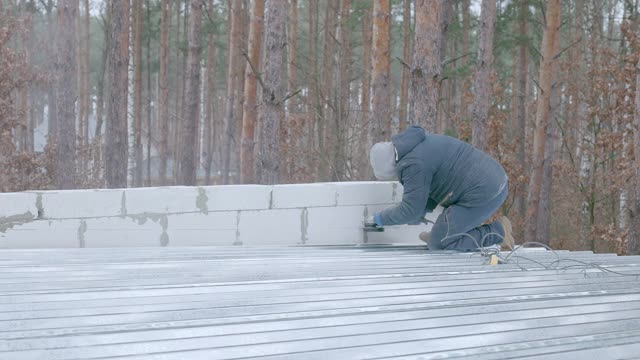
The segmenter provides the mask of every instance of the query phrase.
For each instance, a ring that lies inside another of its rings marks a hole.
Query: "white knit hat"
[[[379,180],[386,181],[393,180],[397,177],[395,169],[396,163],[396,151],[392,142],[381,142],[373,145],[370,152],[370,161],[375,177]]]

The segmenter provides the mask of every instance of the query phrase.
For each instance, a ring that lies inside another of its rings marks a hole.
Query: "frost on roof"
[[[332,247],[226,247],[11,250],[0,253],[0,359],[228,359],[264,357],[270,359],[335,359],[428,358],[459,357],[473,359],[518,358],[528,356],[547,359],[596,358],[632,358],[640,351],[640,282],[637,277],[623,275],[639,271],[640,258],[581,252],[526,251],[515,261],[495,266],[485,265],[485,258],[459,253],[430,253],[418,246],[340,246]],[[556,262],[559,255],[563,266],[546,269],[541,265]],[[584,265],[579,263],[599,264],[600,268]]]

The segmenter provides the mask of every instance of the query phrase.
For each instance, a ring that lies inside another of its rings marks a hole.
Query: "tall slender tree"
[[[341,0],[340,5],[340,18],[337,37],[338,41],[338,59],[335,72],[336,78],[335,100],[333,102],[336,108],[335,115],[331,124],[331,137],[334,143],[330,150],[330,159],[333,169],[331,179],[336,182],[344,179],[346,171],[346,158],[345,153],[349,116],[350,90],[351,81],[350,76],[351,57],[350,24],[351,0]]]
[[[325,11],[325,16],[323,43],[322,74],[326,74],[322,79],[318,79],[320,95],[323,101],[318,106],[317,127],[319,142],[319,152],[321,160],[319,165],[318,174],[318,179],[322,181],[330,181],[332,173],[330,150],[332,142],[329,122],[333,119],[335,106],[333,94],[335,77],[327,74],[332,74],[335,68],[335,57],[336,37],[339,14],[339,0],[328,0],[323,2],[326,4]]]
[[[190,15],[188,37],[188,45],[185,94],[185,114],[181,129],[181,140],[184,147],[179,161],[178,172],[178,183],[182,185],[196,185],[196,174],[197,166],[194,149],[198,140],[197,133],[197,123],[199,122],[200,78],[201,33],[202,11],[204,4],[204,0],[193,0],[189,3],[191,8]]]
[[[54,80],[49,85],[47,94],[48,118],[47,140],[49,144],[55,143],[58,132],[57,131],[57,111],[56,107],[57,99],[56,91],[57,87],[57,75],[56,71],[57,55],[54,56],[54,60],[49,62],[47,70],[50,75]],[[45,8],[47,21],[48,41],[51,46],[57,46],[56,39],[56,20],[53,15],[54,5],[54,0],[47,0]],[[56,51],[53,53],[57,53],[57,49]]]
[[[104,44],[101,57],[100,66],[97,78],[96,117],[96,124],[94,136],[95,141],[101,141],[102,129],[104,118],[104,112],[105,90],[106,86],[105,81],[108,58],[109,54],[110,34],[110,14],[108,0],[105,7],[107,10],[101,16],[101,23],[103,28]]]
[[[536,236],[536,241],[542,243],[548,243],[550,240],[551,228],[550,224],[551,218],[551,195],[553,183],[553,167],[556,156],[556,143],[558,124],[561,116],[560,111],[561,102],[562,92],[561,94],[562,82],[560,76],[554,76],[552,80],[550,98],[549,122],[547,128],[545,143],[542,184],[541,188],[538,213]],[[556,31],[555,35],[552,70],[552,74],[559,74],[560,66],[559,56],[560,54],[560,31]]]
[[[110,12],[110,22],[111,36],[108,66],[108,80],[110,92],[107,104],[108,119],[106,129],[105,164],[105,175],[107,187],[112,188],[125,188],[127,183],[128,142],[127,121],[128,86],[129,44],[130,7],[129,0],[118,1],[112,0],[109,2]]]
[[[133,187],[141,187],[143,178],[143,155],[142,132],[142,49],[141,38],[143,25],[142,22],[142,0],[138,0],[134,2],[134,22],[133,57],[134,63],[133,67],[134,75],[134,96],[133,100],[134,104],[133,124],[135,169],[133,179]]]
[[[56,94],[57,98],[56,102],[58,141],[56,157],[57,161],[56,182],[59,189],[74,189],[76,168],[75,162],[76,156],[75,122],[76,116],[75,108],[76,92],[76,59],[75,55],[76,43],[76,34],[74,26],[74,22],[78,14],[78,5],[76,0],[59,0],[57,8],[57,49],[56,53],[57,59]]]
[[[89,0],[84,0],[84,8],[85,12],[84,17],[84,56],[82,60],[84,63],[84,77],[83,92],[85,92],[85,109],[83,122],[84,124],[82,137],[87,145],[89,142],[89,116],[92,110],[91,83],[90,55],[91,45],[91,33],[90,20],[91,16],[90,11],[90,5]]]
[[[204,81],[205,93],[204,97],[205,103],[204,145],[205,149],[204,170],[205,168],[205,185],[211,184],[211,173],[215,148],[215,136],[214,111],[217,107],[216,104],[217,94],[216,90],[217,72],[217,66],[216,35],[215,31],[211,31],[208,35],[207,41],[206,72]],[[207,9],[211,16],[214,16],[215,12],[211,13],[214,8],[213,0],[208,0]]]
[[[160,151],[159,174],[159,181],[161,185],[167,185],[167,173],[169,128],[169,86],[168,81],[169,51],[169,37],[171,26],[171,0],[162,0],[161,4],[160,45],[159,83],[160,92],[159,106],[160,138]]]
[[[388,124],[391,115],[390,92],[390,81],[389,77],[390,69],[390,43],[389,38],[390,16],[390,0],[375,0],[373,10],[373,38],[372,61],[373,65],[372,74],[372,100],[370,126],[370,135],[373,142],[378,142],[390,139],[390,128]]]
[[[152,140],[152,94],[151,75],[152,71],[151,66],[151,35],[147,33],[146,40],[146,61],[145,68],[147,85],[146,86],[146,99],[145,104],[146,108],[147,138],[147,146],[146,150],[147,154],[147,158],[146,163],[147,167],[146,176],[146,186],[151,186],[151,164],[152,156],[151,152]],[[145,21],[147,28],[151,29],[151,7],[150,0],[145,0],[146,14],[146,21]],[[158,88],[157,77],[156,80],[156,86],[155,101],[157,104],[158,96]]]
[[[488,140],[487,135],[487,131],[489,127],[489,103],[491,74],[493,66],[493,43],[496,12],[496,0],[482,0],[481,15],[479,26],[479,39],[477,52],[476,69],[476,76],[474,84],[474,88],[475,98],[471,108],[472,122],[472,145],[483,151],[487,150]]]
[[[402,69],[400,94],[399,115],[399,130],[402,131],[407,127],[407,116],[408,96],[409,90],[410,62],[412,42],[411,35],[411,0],[404,0],[403,11],[403,61],[404,61]]]
[[[228,46],[228,64],[227,93],[225,119],[225,129],[223,157],[223,166],[222,175],[224,184],[229,184],[231,153],[234,148],[235,138],[237,116],[234,107],[236,103],[236,91],[238,79],[237,64],[239,51],[238,46],[240,32],[239,25],[240,5],[240,0],[229,0],[230,8],[230,26],[229,24],[230,40]]]
[[[627,253],[632,254],[640,254],[640,146],[638,146],[640,143],[640,57],[636,64],[636,82],[635,105],[635,110],[633,118],[634,134],[634,153],[635,157],[634,168],[635,179],[634,183],[635,197],[633,205],[632,217],[630,223],[629,240],[627,244]]]
[[[532,161],[533,162],[532,173],[529,186],[527,223],[525,235],[525,242],[534,241],[537,237],[536,233],[538,225],[538,213],[544,166],[545,149],[547,126],[549,118],[550,99],[553,74],[553,62],[555,43],[556,38],[555,33],[559,29],[560,21],[560,0],[549,0],[547,5],[546,16],[547,20],[545,25],[543,38],[539,81],[541,93],[537,102],[536,117],[536,125],[534,135],[534,141]]]
[[[409,101],[410,111],[410,118],[417,123],[421,124],[427,131],[435,132],[437,123],[437,107],[442,67],[440,57],[440,50],[442,34],[440,25],[440,0],[417,0],[415,6],[415,12],[416,16],[413,59],[411,73]]]
[[[259,183],[266,184],[275,184],[279,182],[280,168],[280,149],[279,126],[284,116],[283,102],[284,98],[283,89],[281,82],[284,57],[284,48],[286,41],[285,21],[288,11],[286,1],[276,1],[270,5],[266,14],[266,37],[263,98],[263,104],[260,110],[259,121],[259,137],[256,167],[256,175]]]
[[[260,64],[260,49],[262,42],[264,7],[264,0],[254,0],[252,4],[248,48],[245,76],[244,98],[245,97],[243,117],[242,121],[243,125],[241,137],[241,182],[246,184],[255,182],[254,163],[255,126],[257,117],[257,89]]]
[[[519,37],[518,54],[518,64],[517,89],[515,94],[515,116],[516,114],[515,129],[516,157],[518,165],[524,170],[525,162],[526,158],[525,154],[526,138],[526,103],[528,70],[528,47],[527,39],[528,35],[527,26],[527,12],[528,0],[520,0],[518,6]],[[519,215],[520,219],[524,220],[526,211],[526,206],[525,191],[520,191],[515,194],[515,207]],[[524,231],[520,229],[518,239],[523,239]]]

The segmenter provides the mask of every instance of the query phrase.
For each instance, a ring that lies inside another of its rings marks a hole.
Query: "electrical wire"
[[[483,257],[490,257],[493,255],[497,256],[500,264],[511,264],[515,265],[523,271],[527,271],[534,270],[520,264],[521,259],[533,263],[546,270],[555,271],[565,271],[571,269],[582,269],[585,277],[590,277],[588,270],[593,269],[600,271],[605,275],[612,274],[622,276],[631,276],[640,281],[640,273],[634,273],[615,271],[607,268],[595,262],[587,262],[575,259],[561,258],[559,254],[552,248],[544,243],[536,242],[526,242],[516,246],[508,252],[506,256],[502,255],[499,245],[484,246],[486,239],[490,236],[498,236],[504,243],[504,235],[494,232],[489,232],[482,237],[479,243],[472,235],[465,233],[450,234],[450,224],[448,220],[448,214],[446,208],[443,213],[447,227],[447,232],[445,237],[440,240],[441,242],[451,238],[467,236],[474,242],[478,251],[470,256],[479,255]],[[530,245],[535,245],[544,248],[555,256],[555,260],[547,264],[529,257],[518,254],[518,251]],[[564,262],[571,262],[574,264],[563,266],[559,265]]]

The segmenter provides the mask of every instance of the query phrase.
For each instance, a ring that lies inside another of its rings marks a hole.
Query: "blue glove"
[[[375,213],[373,218],[376,225],[380,227],[382,227],[383,226],[381,218],[381,214],[379,213]]]

